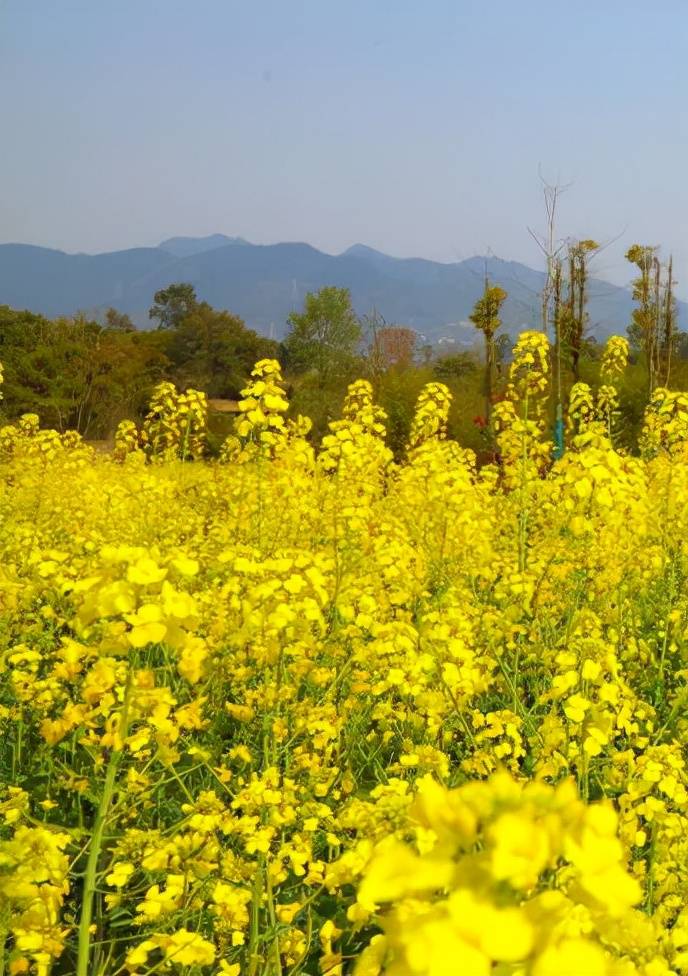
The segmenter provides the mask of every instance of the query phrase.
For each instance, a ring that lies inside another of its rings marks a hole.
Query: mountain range
[[[155,291],[175,282],[192,282],[200,299],[240,315],[250,327],[263,334],[282,338],[290,311],[301,308],[306,293],[330,284],[349,288],[356,311],[363,315],[375,309],[388,323],[410,326],[431,343],[473,344],[476,334],[467,317],[483,288],[485,275],[509,292],[503,311],[504,327],[512,335],[537,324],[544,274],[523,264],[494,257],[475,257],[456,263],[441,263],[419,258],[398,259],[358,243],[339,255],[330,255],[304,243],[252,244],[241,238],[216,234],[206,237],[172,237],[156,247],[136,248],[94,255],[69,253],[37,246],[10,243],[0,245],[0,303],[54,317],[81,311],[98,318],[108,306],[128,313],[140,327],[149,327],[148,313]],[[630,290],[593,278],[589,290],[590,333],[599,339],[626,331],[633,305]],[[688,304],[679,303],[679,327],[688,328]]]

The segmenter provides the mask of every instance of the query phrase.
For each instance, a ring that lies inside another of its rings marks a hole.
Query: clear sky
[[[334,254],[358,240],[396,255],[452,261],[490,250],[499,256],[537,264],[539,255],[526,227],[544,227],[538,167],[550,181],[572,182],[559,211],[559,234],[616,241],[597,260],[597,273],[623,283],[630,277],[622,252],[634,241],[659,245],[674,253],[679,292],[688,297],[688,2],[682,0],[469,0],[0,0],[0,239],[92,252],[155,243],[171,235],[222,232],[262,243],[301,239]]]

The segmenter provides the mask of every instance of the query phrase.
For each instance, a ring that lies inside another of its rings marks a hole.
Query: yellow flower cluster
[[[542,332],[528,331],[521,333],[514,347],[510,370],[508,391],[509,399],[525,403],[530,399],[533,407],[539,407],[542,396],[546,393],[548,385],[550,346],[546,335]]]
[[[139,437],[139,445],[155,458],[177,456],[183,458],[201,458],[205,448],[207,420],[207,398],[205,393],[190,389],[181,394],[172,383],[164,381],[156,386],[152,395],[149,412],[145,417]],[[116,436],[116,455],[128,454],[135,449],[132,429],[130,423],[126,421],[119,426]]]
[[[528,506],[525,496],[529,494],[529,483],[538,480],[551,461],[552,444],[544,439],[546,401],[549,382],[549,341],[544,333],[524,332],[520,336],[514,348],[505,400],[496,404],[494,411],[494,424],[502,467],[502,484],[507,489],[519,489],[522,496],[524,513]]]
[[[69,857],[64,853],[71,840],[69,834],[39,826],[32,827],[22,824],[12,830],[12,834],[0,842],[0,916],[2,927],[0,934],[4,940],[11,934],[16,953],[28,962],[24,971],[28,971],[29,959],[38,976],[47,976],[52,961],[61,955],[69,929],[60,918],[65,898],[69,891]],[[12,823],[17,806],[10,806],[5,815],[5,823]]]
[[[130,420],[123,420],[119,424],[115,432],[114,439],[113,456],[118,460],[123,461],[130,455],[140,450],[142,435],[139,431],[135,422]]]
[[[115,431],[113,456],[116,460],[124,461],[132,455],[138,458],[170,459],[174,457],[200,459],[205,452],[208,407],[206,394],[189,388],[183,393],[179,392],[172,382],[161,382],[154,388],[149,411],[140,430],[132,420],[122,420]]]
[[[567,425],[572,446],[577,447],[589,444],[594,441],[602,442],[606,439],[612,439],[619,408],[619,395],[614,383],[623,373],[628,363],[629,347],[627,340],[619,336],[611,336],[605,345],[600,366],[600,377],[604,381],[599,387],[595,396],[589,385],[583,382],[576,382],[572,387],[569,394]]]
[[[325,471],[338,471],[344,476],[347,464],[365,462],[370,463],[373,469],[382,470],[389,464],[392,458],[391,452],[384,445],[386,414],[380,407],[373,403],[373,386],[366,380],[359,380],[349,386],[342,410],[343,419],[331,422],[329,426],[330,432],[324,437],[319,457],[319,461]]]
[[[674,392],[662,387],[654,390],[645,413],[640,445],[644,454],[651,456],[661,451],[665,451],[671,454],[683,455],[688,437],[688,395],[680,391]]]
[[[278,363],[259,362],[246,388],[234,432],[218,461],[204,457],[204,397],[159,386],[142,436],[131,423],[120,426],[113,454],[96,453],[76,435],[44,431],[31,414],[0,430],[0,970],[13,975],[344,976],[688,976],[688,666],[688,405],[683,394],[657,391],[648,407],[641,457],[618,452],[596,417],[576,431],[572,449],[553,462],[544,421],[549,352],[544,336],[528,333],[517,346],[507,400],[494,408],[500,458],[486,467],[445,435],[452,398],[440,383],[422,390],[405,458],[394,461],[385,442],[385,416],[368,381],[355,382],[318,450],[308,441],[308,421],[290,418]],[[583,387],[574,394],[570,416],[583,418],[589,398]]]
[[[568,414],[567,418],[569,430],[575,433],[581,433],[588,427],[595,417],[595,405],[593,393],[589,385],[583,382],[577,382],[572,387],[569,395]]]
[[[596,406],[597,420],[601,423],[603,429],[611,436],[614,424],[619,407],[619,397],[616,388],[610,384],[602,384],[597,391]]]
[[[92,449],[86,445],[78,432],[71,430],[61,434],[56,431],[40,429],[40,420],[36,414],[23,414],[16,423],[0,427],[0,459],[4,460],[24,458],[41,458],[47,464],[58,455],[62,455],[70,467],[91,460],[93,453]]]
[[[448,417],[451,404],[451,394],[448,388],[442,383],[432,383],[425,386],[419,397],[410,433],[409,445],[411,449],[417,448],[428,441],[441,438],[446,435]]]
[[[606,384],[600,386],[595,397],[589,385],[583,382],[577,382],[572,386],[569,396],[567,423],[572,448],[588,444],[595,440],[611,439],[614,421],[618,412],[619,400],[617,391],[614,386]]]
[[[240,414],[235,423],[235,435],[230,435],[222,446],[221,461],[249,461],[257,456],[273,458],[285,448],[287,442],[288,424],[284,416],[288,406],[283,387],[280,367],[278,361],[267,359],[257,362],[251,374],[251,382],[242,392],[242,399],[239,404]],[[308,433],[306,428],[301,433]]]
[[[603,352],[600,373],[604,381],[608,383],[612,383],[614,379],[622,375],[625,370],[628,363],[629,353],[629,344],[627,338],[615,335],[608,339]]]
[[[412,846],[390,835],[376,845],[362,874],[354,907],[348,912],[357,921],[371,913],[382,930],[360,956],[355,972],[370,976],[384,972],[406,976],[463,972],[476,976],[517,972],[534,976],[633,974],[658,972],[655,948],[659,930],[634,907],[641,899],[641,886],[625,870],[623,846],[617,836],[617,817],[610,803],[585,805],[578,797],[571,781],[564,781],[555,788],[539,782],[518,783],[502,772],[485,782],[472,782],[448,791],[430,777],[420,778],[408,818],[417,836]]]

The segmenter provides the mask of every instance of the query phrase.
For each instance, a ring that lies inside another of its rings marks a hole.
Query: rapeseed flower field
[[[494,408],[500,463],[477,468],[473,454],[445,437],[450,391],[437,382],[421,392],[405,458],[395,461],[385,443],[385,419],[366,380],[354,383],[322,446],[309,442],[307,418],[286,419],[287,403],[277,362],[257,363],[235,427],[216,460],[205,459],[205,395],[159,386],[144,424],[122,423],[111,454],[97,454],[76,435],[44,431],[30,414],[0,432],[0,974],[46,976],[298,976],[665,976],[688,973],[688,774],[686,763],[688,684],[688,396],[659,389],[650,398],[637,456],[615,450],[617,380],[626,366],[627,343],[614,337],[605,350],[599,391],[577,383],[570,396],[566,453],[554,461],[546,426],[550,350],[543,334],[524,332],[515,348],[506,398]]]

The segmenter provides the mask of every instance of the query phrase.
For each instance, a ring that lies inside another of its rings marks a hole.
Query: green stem
[[[6,944],[9,928],[9,909],[4,909],[0,921],[0,976],[4,976],[6,965]]]
[[[105,825],[113,795],[116,776],[122,750],[114,750],[111,754],[107,769],[104,787],[94,824],[84,882],[82,911],[79,926],[76,976],[89,976],[90,942],[90,929],[92,920],[94,895],[97,883],[98,867]]]
[[[258,950],[260,909],[262,901],[262,865],[256,863],[256,870],[251,907],[251,915],[249,945],[249,965],[248,976],[256,976],[260,962],[260,955]]]
[[[278,935],[277,934],[277,923],[274,897],[269,872],[266,864],[265,879],[266,877],[266,889],[268,910],[271,927],[274,933],[272,946],[273,950],[275,971],[274,976],[282,976],[282,969]]]
[[[23,716],[17,724],[17,729],[16,744],[12,754],[12,782],[15,783],[17,776],[20,771],[22,752]]]
[[[648,915],[652,915],[654,911],[654,898],[655,890],[654,868],[655,854],[656,832],[656,825],[653,824],[651,832],[650,844],[647,859],[647,893],[645,906],[645,910]]]
[[[659,662],[659,681],[658,696],[664,697],[665,672],[666,660],[671,624],[671,617],[675,596],[675,559],[672,555],[670,566],[670,578],[668,590],[668,598],[664,624],[664,632]]]
[[[117,773],[128,729],[128,711],[131,674],[131,669],[128,674],[119,728],[116,734],[122,744],[119,748],[113,748],[109,758],[104,785],[92,832],[88,859],[84,878],[83,901],[78,933],[77,962],[75,976],[89,976],[91,926],[92,922],[94,901],[98,878],[98,865],[100,857],[105,826],[109,814],[114,792]]]
[[[529,515],[528,496],[529,491],[527,466],[528,462],[527,431],[529,399],[527,391],[524,400],[523,420],[526,428],[522,436],[522,448],[519,497],[518,530],[518,561],[520,574],[525,572],[527,559],[528,519]]]

